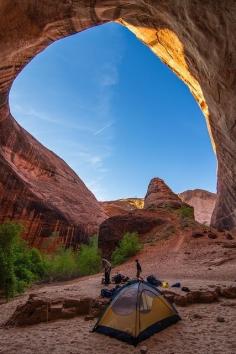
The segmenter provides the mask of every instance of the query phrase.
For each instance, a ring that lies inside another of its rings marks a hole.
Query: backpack
[[[113,282],[116,284],[120,284],[122,280],[122,275],[120,274],[116,274],[116,275],[112,277]]]
[[[158,287],[159,286],[163,283],[159,280],[153,275],[149,275],[146,279],[149,284],[150,282],[150,284]]]

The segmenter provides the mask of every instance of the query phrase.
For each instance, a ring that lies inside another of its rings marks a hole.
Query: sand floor
[[[0,354],[7,354],[68,354],[83,354],[88,353],[101,354],[140,353],[141,346],[146,346],[149,354],[156,354],[160,353],[167,354],[236,354],[236,299],[232,300],[221,298],[218,302],[210,304],[197,304],[186,307],[176,307],[183,320],[139,344],[136,348],[112,338],[96,333],[89,333],[96,321],[85,321],[83,316],[68,320],[63,320],[20,328],[0,329]],[[222,287],[236,284],[236,264],[235,260],[223,264],[219,266],[209,266],[213,262],[226,256],[225,251],[220,243],[211,243],[210,248],[208,243],[203,247],[199,248],[197,242],[185,245],[180,248],[180,244],[183,240],[175,240],[175,245],[171,244],[173,240],[164,244],[160,247],[147,247],[139,256],[144,269],[144,276],[151,273],[156,274],[159,278],[167,280],[171,284],[177,280],[191,289],[211,289],[217,285]],[[18,304],[24,303],[30,293],[34,292],[57,297],[62,296],[72,297],[82,295],[96,296],[100,293],[101,285],[101,274],[61,283],[36,286],[25,294],[6,304],[0,305],[0,324],[5,322],[13,312]],[[134,261],[133,259],[113,271],[115,273],[118,269],[130,276],[134,275]],[[218,316],[224,317],[225,322],[216,321]],[[201,318],[194,317],[197,313]],[[230,251],[232,256],[234,251]]]

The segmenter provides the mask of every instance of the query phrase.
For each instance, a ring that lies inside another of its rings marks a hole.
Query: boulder
[[[200,238],[205,236],[205,233],[203,231],[199,230],[195,231],[192,231],[191,237],[192,236],[194,238]]]
[[[13,314],[5,324],[5,326],[20,326],[31,325],[43,322],[53,321],[61,318],[63,319],[67,319],[82,315],[89,316],[97,317],[102,313],[109,302],[109,299],[100,299],[102,298],[95,299],[86,297],[76,298],[60,298],[52,299],[41,296],[34,295],[30,295],[28,299],[25,304],[18,306]]]
[[[232,249],[236,248],[236,242],[231,242],[233,243],[223,243],[222,247],[224,248],[231,249],[232,247]]]
[[[229,287],[227,288],[221,289],[220,294],[223,297],[232,299],[236,299],[236,287]]]
[[[174,303],[177,305],[181,306],[185,306],[196,303],[210,303],[214,302],[218,300],[218,296],[217,292],[213,291],[192,291],[190,292],[184,296],[178,295],[178,294],[174,296]]]
[[[216,233],[210,232],[209,231],[207,235],[208,237],[208,238],[212,239],[216,239],[218,237]]]
[[[226,239],[229,240],[233,240],[234,238],[234,236],[230,233],[229,232],[225,234]]]

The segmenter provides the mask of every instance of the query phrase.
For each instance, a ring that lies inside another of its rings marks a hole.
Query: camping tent
[[[167,327],[172,324],[177,322],[180,318],[176,310],[161,293],[158,289],[146,282],[138,280],[124,286],[118,293],[111,302],[104,313],[94,327],[94,331],[115,337],[131,344],[136,345],[141,341],[147,338],[153,334]]]

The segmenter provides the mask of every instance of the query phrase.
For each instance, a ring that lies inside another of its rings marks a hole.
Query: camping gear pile
[[[121,288],[118,284],[117,286],[111,289],[105,289],[107,288],[101,289],[101,297],[107,298],[111,298],[111,299],[115,297]]]
[[[157,287],[161,286],[162,284],[163,283],[159,280],[153,275],[149,275],[146,279],[148,283]]]
[[[129,277],[126,276],[120,273],[118,273],[112,277],[112,282],[116,283],[114,284],[119,284],[123,283],[123,284],[127,282],[128,280],[129,282]]]

